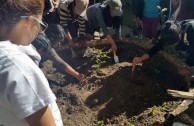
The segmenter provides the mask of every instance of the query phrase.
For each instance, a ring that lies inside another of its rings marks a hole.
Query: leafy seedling
[[[97,124],[99,126],[104,126],[104,121],[102,120],[100,121],[98,121]]]
[[[157,110],[157,106],[154,105],[151,109],[150,115],[153,116],[155,115],[155,111]]]
[[[92,60],[96,63],[91,66],[96,69],[102,68],[101,67],[101,66],[104,62],[105,63],[107,62],[105,60],[110,58],[111,57],[107,56],[107,54],[102,51],[103,50],[93,48],[94,52],[95,52],[92,56]]]
[[[96,98],[95,100],[94,98],[94,104],[98,104],[99,102],[100,101]]]
[[[166,102],[163,102],[162,107],[164,107],[168,104]]]
[[[136,126],[134,124],[128,123],[128,126]]]

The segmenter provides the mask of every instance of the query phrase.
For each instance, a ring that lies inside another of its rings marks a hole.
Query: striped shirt
[[[70,10],[69,6],[71,3],[72,2],[64,1],[66,2],[61,2],[59,6],[60,23],[64,28],[65,32],[65,33],[69,32],[69,31],[67,26],[69,21],[73,20],[78,21],[79,25],[79,34],[85,34],[85,21],[84,17],[82,17],[78,15],[76,19],[75,20],[71,14],[73,12]]]

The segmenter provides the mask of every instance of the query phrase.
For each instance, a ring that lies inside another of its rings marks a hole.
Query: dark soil
[[[184,90],[185,86],[184,80],[179,76],[175,67],[165,59],[161,53],[160,53],[143,63],[143,66],[137,66],[132,74],[130,61],[131,62],[133,57],[142,55],[146,50],[133,43],[123,43],[117,43],[118,47],[117,55],[119,56],[120,63],[115,64],[113,58],[107,59],[100,69],[91,68],[94,63],[90,58],[82,58],[86,47],[74,49],[78,57],[71,59],[71,50],[66,50],[58,51],[59,55],[69,64],[78,71],[88,76],[89,80],[89,84],[82,86],[80,84],[76,79],[67,74],[62,70],[58,70],[56,65],[55,67],[51,61],[45,61],[42,68],[51,85],[52,90],[56,95],[58,99],[57,101],[63,117],[64,126],[92,126],[96,125],[103,126],[103,124],[107,126],[163,126],[165,120],[164,115],[174,110],[182,101],[182,99],[174,98],[166,94],[166,89],[173,89]],[[94,47],[106,51],[111,48],[108,44],[103,46]],[[107,56],[113,57],[112,52]]]

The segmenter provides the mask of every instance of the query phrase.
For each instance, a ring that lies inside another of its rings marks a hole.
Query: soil
[[[53,65],[53,62],[49,60],[44,61],[42,65],[42,69],[49,81],[51,87],[57,98],[57,102],[61,111],[64,125],[67,126],[136,126],[163,126],[165,121],[164,115],[174,110],[182,103],[183,99],[174,98],[166,94],[166,89],[174,89],[183,90],[185,85],[183,84],[185,83],[178,74],[176,67],[165,59],[161,53],[144,62],[142,66],[137,66],[134,72],[131,71],[131,62],[133,57],[142,55],[147,50],[131,42],[127,43],[117,42],[118,48],[117,54],[120,62],[116,64],[114,62],[112,53],[106,54],[112,58],[106,59],[106,62],[98,69],[92,68],[92,65],[96,63],[89,58],[83,57],[86,47],[78,48],[74,48],[77,55],[77,57],[72,59],[70,50],[62,50],[58,51],[59,55],[70,65],[79,72],[85,74],[89,79],[89,83],[86,85],[81,85],[76,79],[69,75],[68,75],[62,70],[57,69],[57,66]],[[104,45],[95,47],[104,51],[110,50],[110,45]]]

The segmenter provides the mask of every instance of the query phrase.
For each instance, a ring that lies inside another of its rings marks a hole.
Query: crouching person
[[[37,37],[32,43],[32,47],[28,47],[32,49],[27,49],[27,47],[22,47],[20,47],[20,50],[27,54],[27,55],[33,59],[36,64],[39,65],[40,60],[39,56],[40,54],[41,58],[47,58],[53,61],[53,63],[61,69],[68,73],[69,74],[74,77],[82,83],[80,84],[86,84],[88,82],[87,77],[80,73],[75,70],[60,57],[57,53],[54,48],[51,47],[51,45],[50,41],[47,36],[43,33],[39,33]],[[29,50],[33,50],[32,48],[35,48],[36,51],[35,52],[33,51],[29,54]],[[38,53],[38,56],[37,54],[35,55],[36,52],[39,52]]]
[[[99,32],[101,28],[107,40],[111,45],[112,47],[112,51],[116,51],[117,49],[117,47],[114,40],[113,39],[108,28],[109,27],[113,27],[118,38],[122,39],[121,34],[121,24],[122,8],[122,4],[120,0],[106,0],[103,4],[99,3],[97,3],[88,7],[87,9],[86,16],[87,14],[86,27],[86,37],[90,36],[93,37],[94,32],[97,31]]]
[[[88,6],[89,2],[89,0],[64,0],[66,1],[61,1],[59,5],[59,6],[60,24],[62,25],[65,31],[65,35],[67,39],[68,43],[71,48],[73,48],[74,44],[74,42],[78,37],[78,32],[80,37],[83,37],[85,33],[85,18],[84,18],[86,14],[86,10]]]
[[[167,21],[161,31],[157,44],[147,51],[146,53],[139,57],[134,57],[133,60],[133,70],[135,67],[135,65],[149,59],[151,57],[157,53],[165,47],[165,46],[176,45],[180,42],[183,42],[188,44],[188,48],[187,53],[188,51],[188,57],[186,58],[186,62],[184,63],[183,64],[179,71],[179,74],[186,79],[187,83],[186,88],[188,88],[183,90],[188,90],[190,85],[190,82],[191,81],[193,81],[194,69],[193,70],[194,62],[194,36],[193,38],[194,30],[194,20],[185,20],[178,23],[176,23],[173,21]],[[179,66],[177,63],[176,66]],[[188,80],[190,79],[190,81]]]

